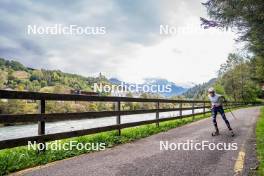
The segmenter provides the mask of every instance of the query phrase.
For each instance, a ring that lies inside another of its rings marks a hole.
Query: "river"
[[[45,131],[46,129],[46,134],[49,134],[61,132],[72,131],[76,130],[93,128],[116,124],[116,117],[107,117],[103,118],[93,119],[73,120],[54,122],[48,122],[47,121]],[[12,139],[37,135],[38,130],[37,127],[38,127],[37,123],[35,124],[18,125],[12,126],[6,126],[0,127],[0,140]],[[155,113],[151,113],[147,114],[127,115],[121,116],[121,123],[126,123],[140,121],[155,119]],[[160,113],[160,118],[174,117],[179,115],[179,111],[172,111],[170,112],[166,112]],[[185,110],[187,111],[183,111],[183,115],[191,114],[192,110]],[[196,109],[194,113],[198,113],[203,111],[203,109]]]

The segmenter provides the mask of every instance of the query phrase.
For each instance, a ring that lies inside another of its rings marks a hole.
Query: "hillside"
[[[27,67],[20,63],[16,61],[11,60],[11,61],[0,58],[0,88],[3,89],[21,90],[32,91],[48,92],[61,93],[66,93],[72,89],[76,90],[76,89],[88,91],[93,91],[91,86],[95,83],[100,83],[111,84],[106,77],[102,76],[101,74],[97,77],[86,77],[75,74],[65,73],[59,70],[46,70],[42,69],[40,70]]]
[[[207,92],[206,92],[208,88],[213,86],[215,83],[217,79],[215,78],[212,79],[205,83],[197,85],[189,89],[184,93],[183,94],[186,98],[197,99],[204,99],[206,96]]]
[[[113,82],[112,84],[106,77],[101,74],[97,77],[86,77],[75,74],[65,73],[59,70],[51,70],[37,69],[29,68],[20,63],[16,61],[11,61],[0,58],[0,89],[16,90],[23,91],[34,91],[38,92],[59,93],[70,93],[70,90],[74,90],[78,89],[88,91],[93,91],[93,87],[94,83],[101,84],[99,83],[110,85],[118,83],[113,81],[119,81],[111,79]],[[83,112],[92,111],[113,110],[113,103],[109,102],[110,103],[102,102],[104,103],[96,102],[70,102],[48,101],[46,105],[46,113],[65,112]],[[12,100],[6,101],[0,100],[0,114],[15,114],[36,113],[38,108],[37,102],[31,101],[24,103],[23,100]],[[150,104],[131,103],[127,103],[122,106],[123,109],[142,109],[144,108],[149,109],[154,108],[154,105]],[[136,96],[147,98],[151,98],[158,97],[159,95],[151,93],[141,93]],[[110,93],[100,93],[100,95],[110,95]],[[165,108],[169,108],[171,105],[164,105]],[[8,124],[0,124],[0,125],[10,125]]]
[[[93,91],[93,87],[94,83],[100,83],[109,85],[113,84],[117,85],[121,83],[119,79],[112,78],[108,80],[106,77],[101,74],[97,77],[86,77],[75,74],[65,73],[59,70],[50,70],[29,68],[25,66],[19,62],[11,60],[7,60],[0,58],[0,79],[1,77],[0,86],[1,89],[7,89],[25,91],[47,92],[54,93],[68,93],[72,90],[76,90]],[[165,79],[161,79],[147,78],[142,85],[171,85],[171,92],[160,93],[165,97],[169,97],[179,95],[186,91],[187,89],[178,85]],[[109,93],[99,93],[102,95],[109,95]],[[137,93],[136,97],[138,96],[143,93]]]

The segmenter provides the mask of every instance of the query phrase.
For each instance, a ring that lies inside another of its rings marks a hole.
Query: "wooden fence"
[[[158,99],[135,98],[127,97],[96,96],[68,94],[54,94],[48,93],[26,92],[0,90],[0,99],[34,100],[39,102],[39,109],[37,114],[0,114],[0,123],[20,123],[18,122],[26,123],[30,122],[33,123],[38,123],[38,134],[28,137],[24,137],[13,139],[9,139],[0,141],[0,149],[10,148],[20,146],[27,145],[29,141],[32,142],[44,143],[45,142],[90,134],[92,134],[106,131],[117,130],[121,135],[121,129],[131,127],[140,126],[140,125],[156,123],[158,127],[160,122],[189,117],[201,114],[205,114],[209,112],[210,102],[206,101],[186,100]],[[47,101],[74,101],[97,102],[110,102],[115,103],[115,109],[110,111],[66,113],[45,113],[45,106]],[[63,132],[48,134],[45,133],[45,122],[53,122],[65,120],[91,119],[107,117],[111,117],[116,115],[116,124],[107,126],[85,129]],[[145,113],[155,113],[156,115],[154,119],[127,123],[121,123],[121,117],[124,115],[147,114]],[[121,109],[121,103],[125,103],[127,102],[155,103],[156,107],[155,109],[124,110]],[[160,118],[160,113],[165,112],[169,112],[171,111],[178,111],[179,115],[175,117]],[[236,107],[250,104],[254,105],[257,103],[233,102],[227,102],[226,107]],[[168,103],[177,105],[177,108],[160,108],[160,103],[166,104]],[[182,112],[187,110],[191,110],[192,113],[184,116]],[[195,109],[201,109],[203,112],[195,113]]]

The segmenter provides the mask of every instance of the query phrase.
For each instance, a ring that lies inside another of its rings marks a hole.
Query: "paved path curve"
[[[218,121],[221,135],[216,137],[211,137],[212,128],[211,119],[205,119],[161,133],[131,143],[120,145],[104,151],[87,154],[72,158],[52,163],[45,166],[42,166],[15,173],[15,175],[54,176],[52,175],[61,176],[71,175],[74,176],[85,175],[89,176],[124,175],[141,175],[188,176],[203,176],[207,175],[222,176],[231,176],[235,174],[234,168],[239,169],[243,171],[241,175],[249,175],[250,170],[256,166],[255,145],[255,136],[254,132],[256,120],[259,115],[259,107],[253,107],[237,110],[233,112],[237,118],[236,121],[228,112],[227,116],[236,133],[236,137],[231,137],[226,128],[220,116],[218,116]],[[189,140],[193,140],[195,144],[206,140],[213,143],[236,143],[239,149],[230,151],[216,150],[210,151],[208,148],[202,151],[194,150],[185,151],[183,150],[160,150],[160,141],[167,141],[170,143],[183,143]]]

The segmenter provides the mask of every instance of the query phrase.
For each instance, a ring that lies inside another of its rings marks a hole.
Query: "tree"
[[[40,85],[41,83],[41,88],[46,87],[47,86],[47,82],[45,80],[41,80]]]
[[[258,91],[258,84],[255,83],[251,78],[251,73],[249,68],[250,66],[250,62],[246,60],[237,54],[230,54],[225,64],[222,64],[219,73],[220,84],[224,87],[224,92],[234,100],[236,101],[239,100],[247,101],[256,99]]]
[[[263,24],[264,16],[264,8],[262,0],[209,0],[203,4],[207,9],[209,17],[213,20],[208,20],[201,17],[202,25],[206,28],[213,27],[217,27],[226,29],[231,28],[235,28],[238,32],[239,36],[238,40],[248,42],[248,48],[254,52],[255,54],[264,57],[264,22]]]
[[[5,86],[5,84],[7,80],[7,73],[4,71],[0,70],[0,89],[3,89]]]
[[[41,70],[34,70],[31,75],[30,80],[33,81],[35,80],[40,81],[44,78],[44,76]]]
[[[58,73],[54,71],[52,74],[52,78],[51,76],[53,82],[54,80],[55,82],[60,80],[60,77]]]
[[[0,68],[4,68],[5,67],[5,63],[6,63],[5,59],[1,58],[0,59]]]
[[[23,86],[25,85],[20,83],[17,87],[17,90],[20,91],[24,91],[25,87]]]
[[[8,81],[11,81],[15,79],[14,75],[13,77],[13,72],[15,72],[11,69],[8,69]]]
[[[253,99],[258,96],[260,96],[260,89],[259,85],[264,83],[264,78],[264,9],[263,0],[208,0],[206,3],[202,3],[207,9],[210,20],[201,17],[201,21],[204,28],[216,27],[224,29],[235,29],[239,36],[237,40],[245,43],[251,56],[247,62],[241,62],[237,59],[230,61],[233,65],[235,60],[241,63],[237,65],[236,62],[235,67],[231,67],[229,63],[226,63],[223,68],[219,70],[225,74],[219,74],[223,76],[221,80],[222,80],[224,88],[227,94],[233,93],[233,99]],[[225,70],[227,68],[230,70]]]
[[[11,68],[16,71],[22,70],[24,70],[22,71],[27,70],[25,66],[19,62],[17,61],[12,60],[10,61],[7,60],[5,63],[5,65]]]
[[[29,83],[29,91],[34,91],[35,92],[39,91],[41,87],[40,83],[36,80],[33,81],[33,83],[32,81],[30,85]]]
[[[264,83],[264,59],[258,56],[253,58],[252,57],[250,64],[250,69],[249,67],[251,74],[252,72],[251,78],[257,82],[262,83]]]

